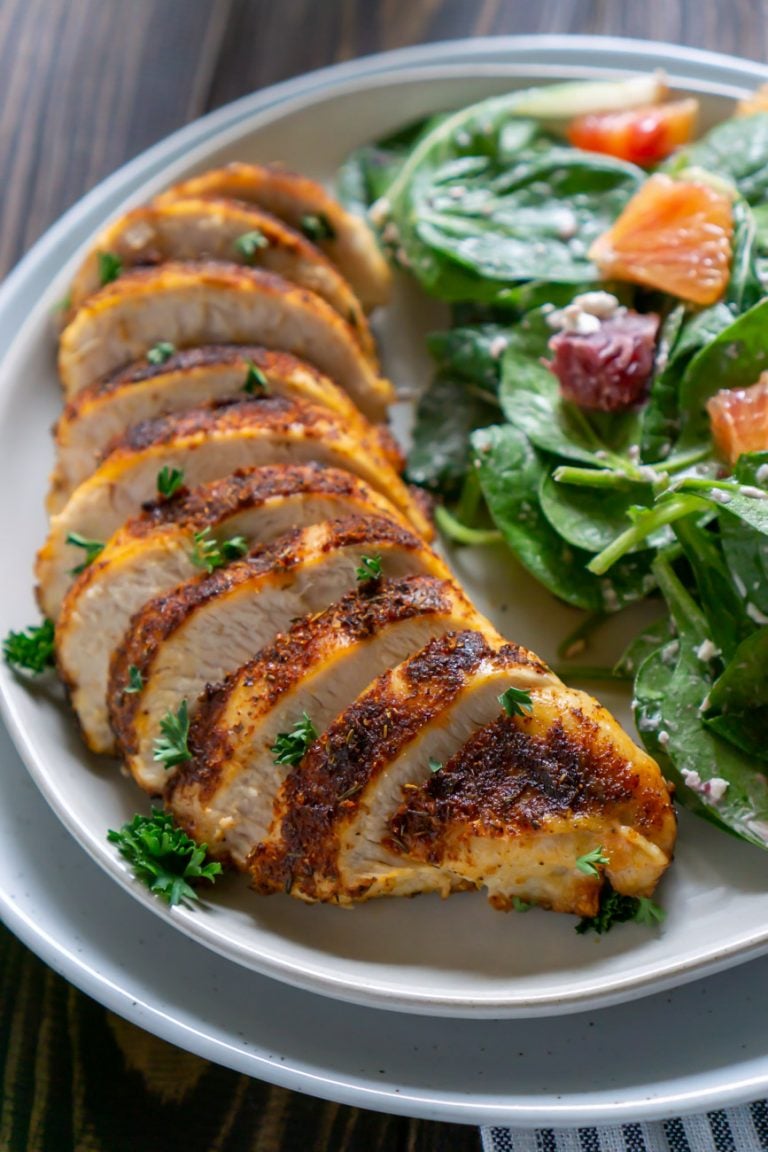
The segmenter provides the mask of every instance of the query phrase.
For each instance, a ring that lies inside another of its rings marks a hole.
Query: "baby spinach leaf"
[[[611,571],[610,577],[595,577],[585,569],[590,553],[571,547],[549,524],[539,504],[539,486],[552,465],[536,449],[519,429],[511,424],[477,430],[470,438],[483,494],[492,518],[520,562],[552,593],[569,603],[592,612],[612,612],[647,595],[654,586],[648,551],[623,558]]]
[[[669,617],[665,615],[641,631],[628,646],[614,667],[614,672],[621,677],[633,678],[647,657],[653,652],[674,638],[674,626]]]
[[[766,623],[768,615],[768,542],[765,536],[737,517],[729,514],[726,506],[720,518],[720,526],[723,551],[735,584],[746,605],[746,610],[756,623]],[[768,451],[742,455],[737,462],[734,473],[735,479],[741,483],[768,491],[768,475],[761,482],[762,468],[768,469]]]
[[[457,327],[443,332],[435,332],[428,335],[427,340],[428,349],[440,368],[495,393],[498,385],[501,365],[501,353],[510,335],[510,328],[498,325],[487,325]]]
[[[710,690],[704,720],[708,728],[752,756],[762,760],[768,760],[768,627],[763,627],[745,638],[737,648],[723,671]]]
[[[468,470],[470,457],[469,436],[473,430],[491,423],[498,415],[498,407],[470,383],[457,377],[446,371],[439,371],[418,403],[407,468],[407,476],[410,482],[450,496],[458,491]]]
[[[734,226],[733,249],[730,277],[725,297],[725,302],[736,316],[749,309],[759,302],[764,293],[757,262],[759,253],[756,222],[754,214],[746,201],[738,199],[733,207]]]
[[[556,481],[550,472],[543,477],[539,490],[540,504],[546,518],[565,541],[586,551],[596,553],[607,547],[630,523],[628,512],[631,505],[653,505],[652,486],[634,486],[631,492],[570,486]],[[644,547],[661,547],[672,541],[671,529],[665,527],[644,541]]]
[[[743,600],[733,582],[716,535],[708,531],[692,517],[687,517],[675,523],[674,530],[693,572],[699,601],[708,624],[708,636],[728,660],[740,643],[753,629],[745,608]]]
[[[678,173],[691,166],[702,168],[732,181],[748,204],[759,204],[768,199],[768,113],[758,113],[752,116],[731,118],[716,126],[700,139],[676,152],[662,167],[668,171]]]

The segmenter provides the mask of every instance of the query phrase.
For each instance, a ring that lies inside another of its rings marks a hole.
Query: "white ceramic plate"
[[[661,894],[670,916],[663,932],[630,927],[599,940],[576,937],[571,919],[533,912],[523,920],[494,914],[478,896],[373,903],[350,912],[306,907],[286,899],[257,900],[238,881],[225,881],[203,908],[168,910],[136,883],[105,841],[105,832],[130,816],[142,799],[109,765],[87,759],[66,711],[44,692],[27,690],[3,669],[3,702],[14,738],[37,783],[60,818],[99,864],[157,915],[231,960],[301,987],[359,1003],[437,1015],[506,1016],[560,1013],[625,1000],[741,961],[768,948],[768,857],[693,821],[683,820],[678,861]],[[51,454],[47,431],[61,403],[53,365],[49,310],[66,289],[73,262],[62,261],[113,210],[122,192],[132,203],[185,174],[232,158],[279,159],[327,181],[349,149],[417,116],[540,79],[666,66],[675,85],[703,93],[707,120],[725,114],[732,98],[765,77],[756,66],[658,47],[579,39],[565,42],[545,39],[480,43],[397,54],[389,68],[381,58],[290,86],[278,97],[262,94],[252,111],[240,105],[212,126],[202,122],[196,147],[194,131],[157,149],[73,213],[3,294],[6,321],[22,298],[37,300],[3,362],[0,378],[0,479],[6,531],[14,542],[13,563],[4,562],[0,632],[34,619],[30,573],[35,549],[44,537],[43,495]],[[454,557],[468,590],[510,636],[549,657],[574,620],[574,613],[551,600],[503,555],[474,552]],[[387,366],[394,379],[408,384],[428,371],[422,347],[423,332],[442,321],[439,311],[405,284],[381,327]],[[603,699],[629,724],[626,698],[603,692]]]

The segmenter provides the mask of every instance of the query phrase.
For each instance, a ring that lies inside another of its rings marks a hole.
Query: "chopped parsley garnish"
[[[46,619],[38,626],[31,626],[19,632],[10,631],[3,641],[3,656],[7,664],[16,669],[22,669],[33,674],[39,674],[54,664],[54,624],[50,619]]]
[[[70,570],[70,574],[77,575],[84,571],[103,550],[105,546],[104,542],[86,538],[78,533],[69,533],[66,538],[66,543],[85,550],[85,558],[83,562]]]
[[[428,759],[428,765],[432,773],[435,773],[443,769],[443,763],[435,758],[430,756]]]
[[[246,359],[247,371],[245,382],[243,387],[245,392],[250,395],[254,395],[258,393],[264,394],[268,394],[269,390],[269,385],[268,380],[264,372],[251,360]]]
[[[526,901],[515,894],[512,899],[513,909],[518,912],[523,913],[530,911],[535,905],[531,902]]]
[[[611,930],[614,924],[633,921],[650,925],[661,922],[665,918],[666,912],[648,898],[640,898],[620,895],[612,889],[610,885],[606,885],[601,894],[598,913],[593,917],[583,917],[576,926],[575,930],[581,935],[592,930],[601,935]]]
[[[162,735],[154,740],[153,755],[154,760],[163,763],[166,770],[177,766],[191,759],[191,754],[188,746],[189,728],[188,702],[183,699],[176,713],[167,712],[160,722],[160,728]]]
[[[125,694],[135,694],[140,692],[143,687],[143,677],[141,672],[137,666],[133,664],[129,666],[129,685],[123,690]]]
[[[325,214],[319,214],[306,214],[301,217],[300,224],[301,230],[307,238],[313,241],[318,241],[328,239],[335,239],[336,233]]]
[[[360,564],[355,573],[357,581],[361,583],[378,580],[382,575],[382,559],[380,555],[370,556],[363,555],[361,558]]]
[[[244,536],[234,536],[220,543],[212,534],[209,526],[193,535],[194,545],[191,557],[192,562],[196,567],[205,568],[209,574],[233,561],[246,555],[248,551],[248,543]]]
[[[301,719],[296,722],[290,732],[284,733],[279,733],[271,750],[276,764],[296,765],[303,758],[311,744],[318,738],[318,734],[308,714],[304,712]]]
[[[498,696],[498,701],[507,715],[511,717],[517,716],[521,716],[528,712],[532,711],[533,705],[530,693],[527,691],[518,689],[514,687],[510,687]]]
[[[98,254],[98,264],[99,278],[101,286],[105,286],[118,278],[123,270],[123,266],[121,258],[114,252],[105,251]]]
[[[165,466],[157,473],[157,490],[160,496],[166,499],[173,497],[184,485],[184,473],[182,469]]]
[[[184,900],[193,901],[199,898],[190,881],[204,879],[212,883],[222,871],[221,864],[213,861],[206,863],[207,845],[195,843],[185,832],[174,825],[171,815],[161,809],[153,807],[151,817],[137,814],[118,831],[110,829],[106,838],[117,846],[120,854],[130,862],[134,875],[159,897],[174,906]]]
[[[246,260],[251,260],[259,250],[269,247],[269,239],[259,230],[252,230],[241,235],[234,242],[234,246],[237,252]]]
[[[170,342],[166,341],[160,341],[149,349],[146,356],[148,363],[155,365],[161,365],[173,356],[176,350],[174,345]]]
[[[600,873],[598,865],[605,865],[609,863],[609,859],[605,854],[603,846],[599,846],[576,859],[576,868],[585,875],[592,877],[599,877]]]

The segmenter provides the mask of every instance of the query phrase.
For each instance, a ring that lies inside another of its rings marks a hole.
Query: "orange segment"
[[[670,155],[675,149],[693,138],[698,111],[698,101],[692,98],[683,100],[621,111],[588,114],[574,119],[568,127],[567,136],[573,146],[590,151],[608,154],[642,166],[655,164]]]
[[[624,280],[661,290],[698,305],[711,305],[721,296],[728,282],[732,250],[733,218],[731,201],[728,195],[700,182],[676,181],[662,173],[649,178],[629,202],[612,227],[593,243],[589,255],[605,278]]]
[[[763,373],[757,383],[745,389],[727,389],[719,391],[707,403],[713,438],[719,454],[733,466],[741,454],[768,449],[768,373]]]

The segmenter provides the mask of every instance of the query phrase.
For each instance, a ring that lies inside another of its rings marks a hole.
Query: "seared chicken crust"
[[[228,198],[259,205],[301,232],[308,216],[328,223],[327,235],[318,236],[315,242],[349,282],[366,311],[388,302],[391,290],[391,271],[371,231],[364,222],[349,213],[317,183],[282,166],[232,163],[220,169],[209,171],[175,186],[155,199],[155,204],[165,204],[181,198]]]

